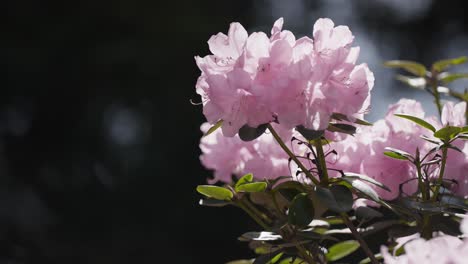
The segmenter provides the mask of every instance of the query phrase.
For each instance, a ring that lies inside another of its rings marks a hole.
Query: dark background
[[[427,64],[436,59],[468,55],[468,25],[462,1],[400,0],[356,1],[219,1],[95,1],[49,1],[18,0],[1,2],[5,11],[0,54],[7,74],[1,86],[0,103],[0,263],[223,263],[231,259],[253,257],[247,246],[236,239],[242,232],[258,229],[245,214],[234,208],[206,208],[198,206],[199,197],[194,190],[197,184],[203,184],[210,175],[199,163],[199,126],[204,120],[200,106],[192,106],[188,100],[200,101],[194,87],[199,72],[192,57],[208,53],[207,41],[212,34],[227,32],[230,21],[240,21],[250,32],[260,30],[269,32],[272,23],[280,16],[285,16],[285,27],[300,35],[311,35],[313,22],[320,17],[330,17],[338,24],[349,25],[361,47],[361,61],[368,62],[377,79],[374,89],[372,120],[381,117],[388,104],[403,96],[422,98],[427,106],[427,98],[409,91],[393,81],[393,72],[381,67],[382,60],[409,59],[422,61]],[[454,87],[463,88],[465,84],[458,82]]]

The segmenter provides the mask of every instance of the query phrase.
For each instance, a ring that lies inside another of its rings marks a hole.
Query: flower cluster
[[[442,235],[429,240],[413,236],[397,239],[398,244],[396,248],[403,246],[405,250],[406,254],[398,257],[396,257],[390,254],[385,246],[382,247],[381,252],[386,264],[410,264],[429,263],[452,264],[465,264],[468,257],[468,239],[466,238],[462,240],[457,237],[446,235]],[[468,216],[465,216],[465,219],[463,219],[460,228],[466,237],[468,234]]]
[[[468,239],[462,240],[455,236],[460,234],[457,223],[468,210],[468,149],[467,102],[466,95],[451,91],[447,88],[439,90],[437,85],[461,78],[468,78],[468,74],[446,72],[447,68],[468,61],[468,57],[437,61],[428,70],[425,65],[410,61],[388,61],[385,65],[402,69],[423,80],[425,87],[434,97],[440,118],[426,115],[420,103],[414,100],[402,99],[389,107],[386,116],[372,125],[362,119],[370,103],[370,94],[374,81],[373,73],[364,64],[356,65],[359,47],[352,47],[353,35],[346,26],[335,26],[330,19],[319,19],[314,25],[313,38],[305,37],[298,39],[290,32],[282,29],[284,20],[280,19],[274,23],[270,37],[260,31],[250,34],[238,23],[232,23],[227,36],[220,32],[207,41],[212,55],[194,58],[202,73],[197,82],[197,93],[202,96],[203,111],[208,121],[200,127],[204,134],[200,143],[202,164],[215,173],[209,183],[224,182],[224,186],[214,185],[199,185],[196,190],[206,198],[200,201],[200,205],[213,206],[233,205],[243,209],[265,232],[246,232],[240,239],[251,242],[252,249],[268,248],[277,253],[258,256],[255,262],[299,260],[309,263],[323,263],[337,261],[361,247],[372,264],[380,263],[363,237],[386,229],[389,237],[381,242],[398,242],[391,250],[381,245],[381,255],[386,263],[465,263],[468,256]],[[322,240],[333,240],[335,234],[346,235],[348,230],[355,239],[339,242],[324,250]],[[445,92],[463,102],[457,104],[450,102],[443,104],[440,93]],[[468,235],[468,217],[461,225],[462,234]],[[394,212],[398,220],[377,220]],[[337,220],[342,220],[349,230],[336,229]],[[402,76],[401,80],[412,86],[413,77]],[[407,254],[398,256],[403,248]],[[413,235],[402,238],[402,234]]]
[[[373,86],[374,78],[372,73],[365,64],[356,65],[360,48],[351,46],[354,38],[347,26],[337,26],[329,19],[320,19],[314,24],[313,39],[306,37],[297,39],[290,31],[282,30],[283,19],[279,19],[274,24],[269,38],[264,32],[256,32],[249,35],[240,23],[232,23],[227,36],[221,32],[211,37],[208,42],[212,54],[204,57],[196,57],[196,62],[202,73],[196,85],[197,93],[201,95],[203,104],[203,112],[209,123],[214,124],[220,120],[224,121],[222,127],[223,135],[233,137],[243,125],[257,127],[262,124],[276,121],[287,129],[300,125],[313,130],[322,130],[327,128],[332,113],[342,113],[350,118],[362,116],[370,106],[370,91]]]
[[[427,130],[410,121],[394,116],[394,114],[405,114],[425,118],[424,110],[419,102],[408,99],[401,99],[398,103],[391,105],[384,119],[376,121],[373,126],[361,126],[355,136],[346,136],[342,140],[330,142],[328,150],[335,150],[336,155],[328,155],[327,160],[330,168],[346,172],[351,172],[363,174],[373,178],[390,188],[390,192],[380,188],[374,187],[379,196],[387,200],[391,200],[397,197],[401,190],[406,194],[411,194],[417,190],[417,173],[413,164],[383,155],[386,147],[390,147],[408,152],[414,155],[417,149],[423,155],[429,151],[433,146],[430,142],[424,140],[419,136],[428,136]],[[297,167],[293,164],[288,165],[288,157],[268,132],[264,134],[254,141],[244,142],[237,136],[231,138],[223,136],[221,132],[216,132],[201,139],[200,147],[203,153],[200,158],[204,166],[215,171],[215,177],[213,181],[231,182],[232,175],[241,176],[247,173],[253,173],[257,179],[271,179],[279,176],[294,175]],[[463,153],[453,150],[449,150],[448,159],[446,170],[447,179],[452,179],[456,181],[453,187],[454,192],[462,196],[468,195],[468,185],[465,174],[468,169],[468,143],[462,140],[454,142]],[[442,124],[434,117],[425,117],[440,128],[445,124],[464,125],[466,103],[447,103],[443,109]],[[274,124],[275,129],[279,130],[284,142],[291,142],[292,137],[304,140],[299,134],[291,129],[285,129],[281,126]],[[307,152],[302,145],[291,144],[297,155],[303,155]],[[428,171],[428,176],[436,177],[438,170],[434,165],[434,171]],[[208,130],[209,124],[205,123],[202,127],[203,133]],[[331,176],[339,177],[341,173],[337,172]]]
[[[402,99],[397,103],[390,106],[385,118],[376,122],[373,126],[367,127],[362,127],[355,137],[348,136],[345,140],[334,143],[330,146],[337,151],[337,156],[328,158],[332,167],[345,171],[360,173],[369,176],[382,183],[391,189],[391,193],[378,187],[374,190],[383,198],[389,200],[396,198],[400,190],[400,184],[404,193],[411,194],[416,190],[417,185],[416,176],[416,172],[414,167],[411,163],[398,160],[383,155],[386,147],[390,147],[408,152],[414,154],[417,148],[421,152],[425,152],[426,149],[430,147],[427,142],[419,137],[427,131],[410,121],[396,117],[394,114],[404,114],[413,115],[423,118],[424,112],[420,103],[413,100],[406,99]]]

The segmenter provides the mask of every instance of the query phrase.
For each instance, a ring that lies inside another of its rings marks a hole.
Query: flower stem
[[[448,150],[447,146],[444,146],[442,149],[442,158],[440,171],[438,179],[436,185],[433,198],[433,201],[436,201],[438,196],[441,185],[442,185],[446,164],[448,152]]]
[[[351,231],[353,235],[358,241],[360,243],[361,247],[371,261],[372,264],[377,264],[379,263],[365,241],[363,239],[349,218],[349,217],[346,213],[342,213],[340,214],[344,222],[348,227]]]
[[[432,230],[431,219],[429,215],[425,214],[423,216],[422,222],[422,226],[421,235],[424,239],[428,240],[432,238]]]
[[[326,186],[328,183],[328,173],[326,165],[325,156],[323,148],[321,139],[317,139],[319,140],[315,140],[315,144],[314,145],[316,149],[317,153],[318,167],[319,171],[319,175],[321,182],[322,185]]]
[[[316,263],[312,257],[312,256],[309,255],[306,250],[302,245],[296,245],[296,247],[298,250],[301,258],[302,258],[310,264],[314,264]]]
[[[250,209],[255,215],[260,217],[261,218],[266,222],[269,224],[273,223],[272,222],[272,221],[267,215],[262,212],[253,204],[247,199],[243,199],[243,201],[244,205]]]
[[[286,145],[281,138],[270,124],[268,124],[268,129],[272,134],[275,139],[281,147],[288,155],[298,166],[315,185],[319,185],[320,183],[310,172],[292,152]]]
[[[440,95],[438,89],[437,89],[438,87],[437,72],[433,71],[432,72],[430,80],[431,85],[434,97],[435,104],[436,104],[439,115],[440,116],[441,116],[442,110],[442,106],[440,100]]]
[[[235,204],[238,206],[242,209],[258,224],[264,229],[266,230],[270,230],[270,227],[266,224],[264,223],[262,219],[261,219],[249,208],[241,201],[239,201]]]
[[[416,170],[417,168],[418,180],[419,189],[421,192],[423,201],[427,201],[430,197],[427,194],[426,186],[425,186],[422,175],[421,169],[421,165],[419,160],[416,160],[415,162]]]

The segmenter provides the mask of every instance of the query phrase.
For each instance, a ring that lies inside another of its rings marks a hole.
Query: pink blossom
[[[404,192],[411,195],[417,189],[416,173],[414,166],[410,162],[393,159],[384,155],[385,147],[391,147],[397,149],[402,150],[414,155],[417,148],[422,152],[426,151],[428,147],[426,142],[418,137],[425,132],[424,129],[410,121],[394,116],[396,113],[414,115],[424,118],[424,112],[420,104],[414,100],[402,99],[397,103],[390,106],[385,119],[376,121],[373,126],[359,128],[354,137],[348,137],[343,140],[332,143],[331,148],[337,151],[336,157],[330,156],[328,159],[329,167],[347,172],[351,172],[363,174],[373,178],[390,188],[391,192],[378,187],[372,186],[381,198],[389,200],[394,199],[398,196],[401,184]]]
[[[457,104],[455,104],[452,102],[447,102],[444,106],[442,110],[442,114],[441,119],[443,125],[460,126],[464,126],[466,122],[465,112],[466,112],[467,103],[465,102],[461,102]]]
[[[444,174],[444,179],[451,179],[456,181],[456,185],[453,185],[453,190],[456,194],[464,197],[468,197],[468,176],[466,172],[468,171],[468,145],[467,141],[461,140],[457,140],[451,143],[461,151],[461,152],[451,149],[448,150],[448,154],[446,166]],[[466,102],[462,102],[454,105],[452,102],[448,102],[443,107],[441,119],[443,125],[460,126],[464,126],[466,123],[465,110],[466,112]]]
[[[246,142],[242,141],[237,135],[233,137],[224,137],[220,130],[218,130],[209,135],[202,137],[200,144],[200,148],[202,152],[200,159],[202,163],[207,169],[214,170],[214,179],[210,180],[210,184],[219,181],[230,183],[232,180],[232,176],[240,177],[248,173],[252,173],[256,179],[260,180],[267,179],[273,179],[282,176],[287,176],[291,175],[288,162],[288,156],[275,141],[273,137],[268,131],[258,138],[252,141]],[[284,142],[290,142],[293,132],[291,129],[287,130],[278,125],[273,125],[276,130]],[[210,125],[206,123],[200,128],[204,133],[209,129]]]
[[[202,152],[200,159],[201,162],[207,169],[214,170],[214,178],[208,182],[213,183],[218,181],[227,182],[231,182],[232,175],[241,175],[244,169],[244,165],[243,161],[251,155],[249,149],[252,149],[252,143],[243,141],[237,137],[224,137],[220,131],[215,131],[215,132],[207,136],[202,137],[200,143],[200,148]],[[204,123],[201,127],[202,132],[206,133],[211,126],[210,124]]]
[[[359,48],[351,46],[354,37],[346,26],[335,26],[330,19],[320,19],[315,23],[313,33],[315,41],[307,37],[296,40],[294,34],[282,28],[284,19],[280,18],[274,24],[269,38],[264,32],[255,32],[249,35],[239,23],[232,23],[227,36],[222,33],[212,36],[208,42],[212,54],[202,58],[197,56],[196,62],[202,73],[197,82],[196,91],[201,95],[204,108],[203,112],[210,124],[224,119],[222,129],[225,136],[234,136],[243,125],[254,127],[276,120],[288,129],[300,125],[316,130],[326,130],[332,113],[337,112],[352,117],[361,117],[370,105],[370,94],[374,80],[373,75],[365,64],[355,65],[359,52]]]
[[[427,240],[420,238],[419,233],[408,237],[403,237],[396,240],[398,244],[395,249],[399,248],[403,246],[405,250],[405,254],[401,256],[394,256],[388,252],[388,248],[384,246],[381,247],[381,252],[384,259],[384,263],[389,264],[412,264],[429,263],[452,264],[465,264],[468,257],[468,241],[466,238],[462,240],[457,237],[441,234],[433,239]],[[468,220],[467,215],[461,222],[460,229],[465,236],[468,235]]]
[[[427,263],[450,264],[465,264],[468,257],[468,243],[465,242],[454,236],[443,235],[427,241],[421,238],[413,240],[404,245],[405,254],[401,256],[397,257],[392,256],[385,247],[382,247],[381,252],[384,259],[384,263],[389,264],[414,264]]]

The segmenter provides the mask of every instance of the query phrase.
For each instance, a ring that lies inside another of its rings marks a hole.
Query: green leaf
[[[453,126],[447,126],[439,130],[434,133],[434,137],[440,138],[441,139],[445,141],[448,141],[458,135],[462,130],[462,128]]]
[[[439,72],[440,72],[448,68],[448,67],[461,64],[466,63],[468,58],[466,56],[462,56],[457,58],[441,60],[436,62],[432,65],[433,69]]]
[[[251,260],[234,260],[236,261],[232,261],[225,263],[228,264],[251,264],[254,262]]]
[[[379,218],[383,217],[383,214],[376,210],[370,207],[366,206],[360,206],[355,209],[355,214],[358,219],[365,220],[369,220],[375,218]]]
[[[371,261],[369,257],[368,257],[364,259],[359,262],[359,264],[367,264],[371,263]],[[381,260],[383,259],[383,255],[382,257],[381,253],[376,254],[374,255],[377,260]]]
[[[453,210],[451,210],[444,205],[439,203],[440,202],[425,202],[412,200],[408,198],[400,198],[398,202],[399,202],[407,208],[414,212],[420,211],[424,212],[440,214],[441,213],[453,214],[457,212]]]
[[[284,253],[276,251],[276,252],[271,253],[269,254],[265,254],[257,257],[253,263],[254,264],[273,264],[278,262]]]
[[[328,252],[326,256],[327,261],[332,261],[330,262],[336,261],[345,257],[351,254],[357,250],[360,246],[359,242],[358,242],[354,240],[347,240],[349,241],[345,241],[335,244],[329,248]]]
[[[426,86],[427,82],[425,78],[421,77],[411,77],[402,75],[398,75],[395,77],[398,81],[402,82],[412,88],[423,90]]]
[[[384,155],[385,155],[392,158],[403,160],[409,160],[413,159],[412,155],[406,152],[401,150],[388,147],[386,147],[385,150]]]
[[[350,135],[354,135],[356,132],[356,127],[348,124],[335,123],[337,124],[329,124],[327,130],[333,132],[338,132]]]
[[[339,121],[344,121],[353,122],[353,123],[361,125],[372,126],[372,123],[369,122],[361,119],[356,118],[352,117],[354,118],[352,120],[345,115],[340,113],[333,113],[331,116],[331,118]]]
[[[255,128],[251,127],[247,125],[242,126],[239,130],[238,134],[241,140],[246,141],[250,141],[254,140],[260,136],[264,133],[266,129],[268,124],[263,124]]]
[[[450,195],[441,195],[440,198],[441,203],[453,208],[464,209],[462,210],[468,211],[468,200],[461,197]]]
[[[424,120],[414,116],[402,114],[396,114],[394,115],[412,121],[417,124],[432,131],[433,132],[437,131],[436,130],[434,126]]]
[[[336,238],[331,236],[321,234],[317,232],[311,231],[301,231],[297,233],[298,238],[299,237],[308,240],[315,240],[320,241],[327,240],[340,241]]]
[[[282,240],[282,239],[281,235],[276,234],[272,232],[268,232],[265,231],[261,232],[249,232],[245,233],[238,238],[241,241],[273,241]]]
[[[350,178],[342,178],[342,179],[350,184],[352,189],[354,189],[361,193],[365,194],[367,196],[371,199],[376,202],[378,202],[381,200],[380,199],[376,191],[371,187],[362,181],[358,180],[360,179]]]
[[[420,135],[420,139],[421,138],[431,143],[439,145],[440,143],[439,141],[435,141],[435,140],[424,135]]]
[[[222,126],[223,122],[223,120],[220,120],[217,122],[209,129],[208,130],[203,136],[204,137],[209,135],[215,131],[220,127]]]
[[[423,77],[426,73],[426,67],[423,65],[419,63],[413,61],[399,60],[391,60],[393,61],[388,61],[384,63],[384,66],[392,68],[400,68],[405,70],[417,76]]]
[[[199,193],[208,197],[211,197],[218,200],[223,200],[228,201],[232,199],[233,198],[233,194],[229,189],[222,187],[211,185],[198,185],[196,189]]]
[[[312,201],[308,197],[306,193],[301,193],[296,195],[290,205],[288,213],[288,222],[293,225],[300,227],[304,227],[308,225],[314,218],[314,207]]]
[[[382,221],[373,223],[373,224],[368,226],[365,228],[360,228],[359,232],[360,232],[363,237],[365,237],[376,233],[389,228],[393,226],[401,224],[401,221],[399,220],[384,220]]]
[[[391,191],[390,188],[383,184],[368,176],[361,174],[354,173],[350,172],[344,172],[344,174],[343,178],[354,178],[362,180],[377,186],[381,188],[390,192]]]
[[[238,192],[247,192],[251,193],[258,192],[262,192],[266,189],[267,185],[267,183],[265,182],[255,182],[253,183],[246,183],[239,186],[234,189]]]
[[[216,207],[222,207],[230,204],[230,203],[225,201],[213,199],[209,199],[209,198],[207,199],[200,199],[199,204],[203,206]]]
[[[468,73],[446,73],[448,74],[444,74],[440,76],[439,75],[439,80],[444,83],[447,84],[456,80],[461,79],[468,78]]]
[[[340,185],[334,185],[329,188],[325,188],[317,186],[315,186],[315,191],[318,198],[328,208],[332,211],[337,213],[341,213],[346,212],[352,209],[353,202],[353,198],[352,193],[347,187]]]
[[[319,130],[319,131],[308,129],[301,125],[296,127],[296,130],[305,138],[310,141],[311,140],[319,139],[323,136],[324,132],[323,130]]]
[[[235,190],[238,191],[237,188],[241,185],[252,182],[253,180],[253,174],[251,173],[249,173],[243,176],[236,182],[235,186]]]
[[[304,264],[307,263],[303,260],[296,257],[295,258],[289,257],[290,258],[286,258],[282,260],[277,264]]]
[[[276,186],[277,183],[281,181],[285,182],[283,181],[286,180],[290,180],[288,181],[292,180],[292,176],[281,176],[277,177],[273,179],[267,179],[268,184],[271,186]]]
[[[274,190],[288,189],[292,189],[297,191],[300,192],[306,192],[306,188],[300,182],[296,181],[286,181],[279,184],[274,187]]]

